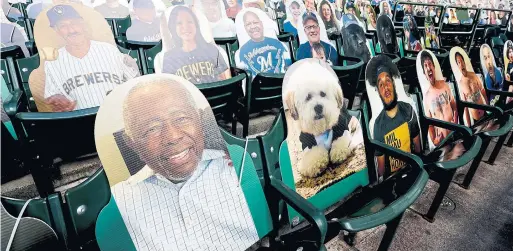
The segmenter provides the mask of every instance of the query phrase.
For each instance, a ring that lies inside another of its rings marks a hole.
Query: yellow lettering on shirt
[[[385,135],[384,138],[385,144],[389,145],[393,147],[401,150],[405,152],[411,152],[410,137],[408,123],[405,122],[401,125]],[[406,165],[404,162],[393,157],[389,157],[389,160],[391,173],[395,172]]]

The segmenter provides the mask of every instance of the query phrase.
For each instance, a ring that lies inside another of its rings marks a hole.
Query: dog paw
[[[329,162],[328,151],[322,147],[316,146],[311,149],[303,153],[303,157],[301,161],[298,166],[298,172],[303,176],[312,178],[317,176],[321,173],[326,169]]]
[[[330,151],[330,159],[332,163],[336,163],[338,164],[344,162],[351,154],[353,149],[350,145],[351,141],[351,136],[350,136],[346,133],[344,133],[344,135],[333,142],[332,147]]]

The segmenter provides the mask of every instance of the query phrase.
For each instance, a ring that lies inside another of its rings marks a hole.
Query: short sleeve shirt
[[[284,73],[286,68],[290,63],[290,59],[286,58],[287,49],[284,44],[277,39],[266,37],[261,42],[257,42],[250,40],[241,47],[238,60],[244,65],[243,67],[251,72],[254,76],[259,73]]]
[[[382,142],[393,147],[409,153],[413,152],[414,148],[413,139],[419,135],[420,131],[417,116],[411,105],[405,102],[397,101],[398,110],[396,115],[393,119],[387,115],[384,109],[375,120],[373,134],[375,140]],[[395,172],[405,166],[405,163],[392,157],[387,157],[385,160],[385,177]],[[380,152],[376,152],[376,156],[384,155]]]

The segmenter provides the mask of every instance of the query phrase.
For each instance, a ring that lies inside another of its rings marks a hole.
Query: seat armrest
[[[12,95],[9,100],[4,100],[3,106],[6,113],[11,118],[15,116],[19,109],[20,104],[21,106],[21,102],[22,92],[19,90],[17,90],[13,92]]]
[[[461,133],[465,136],[471,136],[473,131],[469,128],[461,125],[448,122],[442,120],[425,117],[425,120],[429,123],[427,124],[431,125],[454,131]]]
[[[286,33],[284,33],[277,35],[277,38],[282,42],[288,42],[292,41],[292,40],[294,36],[292,33],[284,32]]]
[[[321,247],[324,243],[328,227],[328,224],[324,215],[324,212],[316,208],[309,202],[294,191],[283,183],[282,181],[275,178],[271,176],[270,183],[272,188],[276,190],[281,198],[289,205],[293,208],[313,226],[316,227],[319,233],[318,247]]]
[[[424,166],[422,159],[418,156],[411,153],[405,152],[396,148],[390,146],[378,141],[373,139],[369,139],[369,141],[372,147],[376,150],[378,150],[384,154],[397,158],[405,162],[414,167],[421,168]]]
[[[504,91],[498,90],[487,89],[488,92],[495,95],[501,95],[509,97],[513,97],[513,92]]]
[[[499,116],[503,115],[504,112],[503,111],[501,108],[488,105],[477,104],[464,101],[460,101],[459,103],[463,105],[465,108],[469,108],[482,110],[491,112],[496,115]]]

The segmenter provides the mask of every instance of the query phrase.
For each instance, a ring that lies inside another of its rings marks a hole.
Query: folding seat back
[[[39,67],[29,74],[29,86],[39,112],[66,111],[84,109],[99,106],[109,91],[116,86],[135,76],[139,75],[139,70],[136,61],[128,55],[121,53],[115,43],[111,29],[102,14],[84,5],[72,3],[68,4],[54,5],[40,14],[35,22],[35,41],[38,48],[40,62]],[[78,30],[75,38],[68,35],[67,25],[76,25]],[[73,44],[80,44],[80,47],[72,47]],[[97,7],[106,6],[102,4]]]
[[[64,196],[66,203],[64,204],[69,215],[68,236],[70,245],[73,245],[73,248],[80,247],[84,249],[96,246],[95,228],[97,218],[101,210],[108,204],[111,197],[109,182],[103,168],[99,168],[95,173],[80,184],[67,190]]]
[[[0,24],[0,28],[2,31],[2,35],[1,40],[2,46],[2,50],[6,47],[17,46],[21,48],[23,53],[24,57],[30,56],[30,54],[25,43],[29,41],[26,34],[17,23],[3,22]]]
[[[22,200],[4,197],[1,198],[2,230],[1,236],[2,250],[66,250],[66,229],[61,208],[62,200],[59,194],[53,194],[47,198],[41,199]],[[19,223],[16,222],[19,218]]]
[[[6,85],[9,94],[9,98],[3,100],[3,108],[8,115],[13,118],[18,111],[24,111],[26,104],[24,97],[24,92],[21,90],[19,80],[17,76],[16,71],[14,64],[15,60],[24,57],[21,47],[17,46],[10,46],[2,48],[1,70],[4,83],[2,84]]]
[[[100,108],[95,127],[95,136],[100,159],[104,167],[112,192],[111,200],[98,216],[95,233],[101,250],[136,250],[144,247],[152,249],[168,248],[177,249],[213,250],[217,249],[238,250],[246,249],[271,232],[273,227],[267,203],[250,155],[240,146],[226,144],[221,135],[208,101],[192,83],[178,76],[166,74],[157,74],[134,79],[113,91]],[[134,151],[128,155],[114,139],[114,134],[121,130],[125,132],[124,142]],[[130,163],[137,159],[142,160],[145,166],[133,175],[129,169]],[[157,101],[153,97],[157,94],[161,97]]]
[[[15,66],[21,82],[21,86],[26,97],[28,106],[28,111],[33,111],[33,112],[37,111],[37,107],[44,105],[36,105],[36,102],[39,102],[44,98],[40,96],[38,98],[34,98],[30,88],[29,79],[32,72],[39,67],[40,61],[39,54],[35,55],[30,57],[17,59],[15,62]],[[36,95],[40,95],[43,93],[36,92]]]

